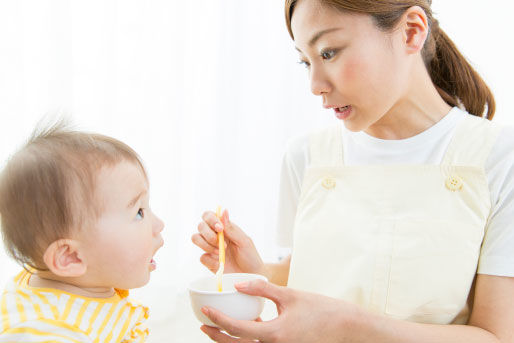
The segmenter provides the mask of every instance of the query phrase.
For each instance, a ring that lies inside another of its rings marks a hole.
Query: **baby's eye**
[[[140,208],[137,213],[136,218],[136,219],[140,220],[144,218],[144,210],[141,208]]]

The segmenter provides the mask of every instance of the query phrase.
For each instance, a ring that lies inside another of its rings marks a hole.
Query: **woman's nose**
[[[322,95],[331,92],[331,85],[328,79],[323,71],[318,68],[311,66],[310,74],[311,92],[315,95]]]

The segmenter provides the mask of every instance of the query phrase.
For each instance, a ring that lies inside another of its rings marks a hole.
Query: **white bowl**
[[[235,289],[234,284],[247,281],[259,279],[267,281],[266,277],[256,274],[234,273],[224,274],[222,281],[223,289],[222,293],[217,291],[217,279],[215,275],[203,277],[195,281],[190,284],[189,291],[192,307],[195,314],[199,321],[208,326],[217,326],[204,315],[201,311],[201,307],[208,306],[214,308],[220,311],[231,318],[243,320],[256,320],[260,315],[264,306],[264,298],[245,294],[239,292]]]

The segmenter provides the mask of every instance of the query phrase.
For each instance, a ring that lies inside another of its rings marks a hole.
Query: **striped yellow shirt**
[[[53,289],[29,287],[28,282],[31,274],[24,270],[10,282],[2,295],[0,302],[0,343],[23,342],[84,343],[144,342],[148,334],[148,330],[144,323],[148,316],[148,309],[128,298],[128,291],[116,290],[116,294],[110,298],[89,298]]]

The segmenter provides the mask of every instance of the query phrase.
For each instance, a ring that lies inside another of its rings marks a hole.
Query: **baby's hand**
[[[219,267],[219,255],[217,237],[217,232],[224,230],[226,252],[225,273],[251,273],[264,274],[265,270],[265,266],[256,249],[251,239],[236,225],[230,222],[227,209],[222,214],[221,222],[217,217],[214,212],[210,211],[205,212],[202,217],[203,220],[198,224],[198,232],[192,236],[192,242],[206,252],[200,258],[201,263],[207,267],[211,272],[216,273]]]

